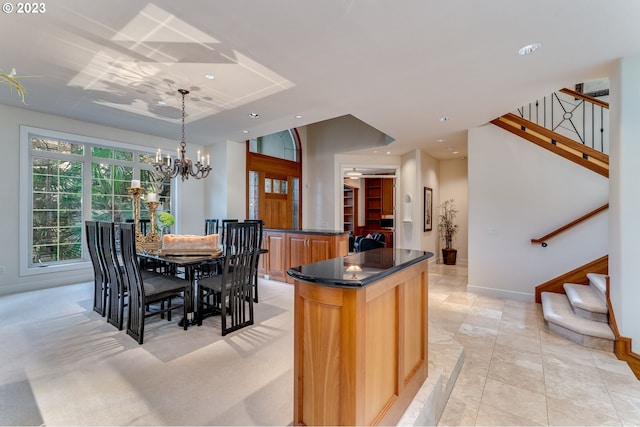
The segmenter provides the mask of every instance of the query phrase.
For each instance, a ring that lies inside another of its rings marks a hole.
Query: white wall
[[[0,294],[19,292],[93,280],[93,274],[89,262],[86,269],[69,272],[58,272],[19,277],[19,255],[18,248],[20,223],[19,212],[19,194],[18,190],[19,180],[19,126],[25,125],[78,135],[82,135],[141,146],[164,149],[173,151],[180,142],[139,133],[68,119],[61,117],[0,105],[0,142],[5,160],[0,171],[0,193],[3,197],[3,208],[0,212],[0,233],[5,244],[0,245],[0,266],[6,267],[0,278]],[[183,233],[191,229],[189,223],[193,222],[193,215],[203,217],[202,187],[190,180],[182,184],[179,180],[176,189],[177,197],[174,206],[189,206],[187,212],[176,211],[176,231]],[[187,147],[191,157],[195,157],[196,150],[202,148],[198,145],[189,143]]]
[[[611,84],[611,113],[610,200],[610,252],[609,256],[610,296],[620,335],[631,338],[634,353],[640,353],[640,311],[637,306],[640,299],[640,263],[638,259],[640,252],[640,227],[638,223],[640,208],[640,191],[637,186],[640,181],[640,145],[637,140],[640,133],[640,81],[637,76],[640,72],[640,56],[620,59],[610,80]]]
[[[434,230],[439,246],[436,255],[438,259],[442,259],[441,250],[444,245],[442,241],[439,237],[437,227],[439,220],[440,211],[439,206],[446,200],[453,199],[455,207],[458,211],[455,222],[458,226],[458,231],[454,237],[453,242],[453,248],[457,250],[457,264],[464,265],[468,265],[468,182],[467,159],[453,159],[439,161],[439,186],[437,197],[434,193]]]
[[[386,136],[382,133],[352,116],[347,115],[307,126],[303,149],[303,222],[302,227],[308,229],[341,230],[343,219],[341,205],[338,201],[343,199],[342,174],[336,155],[344,152],[369,148],[384,147]]]
[[[440,242],[437,229],[438,209],[440,197],[440,179],[439,175],[440,161],[430,156],[423,152],[420,152],[421,163],[420,161],[421,181],[423,187],[430,187],[433,191],[432,226],[432,231],[423,232],[421,242],[421,249],[434,253],[434,260],[440,259],[439,252]],[[422,191],[420,199],[420,205],[419,209],[422,210],[422,203],[424,203],[424,191]],[[422,224],[424,220],[422,212],[419,218],[421,230],[425,230]],[[466,234],[464,240],[467,241]]]
[[[246,174],[246,142],[225,141],[221,143],[213,144],[206,147],[206,152],[210,154],[213,169],[205,184],[204,191],[204,214],[206,218],[229,219],[237,219],[241,220],[246,218],[246,193],[247,189]]]
[[[588,221],[550,240],[547,248],[531,244],[530,239],[540,237],[602,205],[608,201],[608,180],[588,170],[488,123],[482,127],[469,130],[468,146],[469,226],[469,290],[489,293],[512,298],[532,299],[535,286],[608,253],[608,213],[602,213]]]

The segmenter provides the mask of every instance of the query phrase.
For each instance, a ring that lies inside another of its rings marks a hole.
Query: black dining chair
[[[137,257],[134,224],[120,224],[120,247],[124,270],[124,279],[129,290],[129,295],[127,327],[127,334],[137,340],[139,344],[143,344],[146,318],[158,314],[162,317],[167,313],[167,320],[171,321],[171,311],[181,308],[183,309],[184,329],[188,328],[187,315],[187,305],[184,300],[190,296],[190,281],[173,276],[148,272],[142,274]],[[174,305],[172,301],[175,298],[181,299],[181,303]],[[159,308],[151,307],[159,304]]]
[[[98,240],[102,249],[102,255],[106,276],[106,281],[109,296],[108,300],[107,321],[122,331],[123,325],[124,312],[126,289],[122,279],[122,270],[120,266],[116,250],[115,235],[115,228],[113,222],[98,222],[99,236]]]
[[[102,248],[99,243],[98,221],[86,220],[85,226],[87,246],[94,272],[94,291],[93,310],[102,316],[106,316],[106,312],[108,291],[106,279],[107,275],[105,268],[102,253]]]
[[[205,219],[205,228],[204,235],[218,234],[219,232],[219,223],[218,219]]]
[[[253,283],[253,275],[255,271],[255,259],[258,249],[258,224],[242,222],[228,223],[224,241],[225,249],[224,260],[221,274],[198,280],[197,284],[198,292],[198,299],[197,321],[200,326],[206,309],[208,312],[221,313],[221,331],[223,336],[254,323],[253,300],[252,293]],[[210,294],[214,296],[212,305],[207,303]]]
[[[227,225],[231,223],[237,223],[240,221],[237,219],[222,219],[220,225],[219,231],[220,237],[220,242],[224,243],[225,241],[225,236],[227,228]]]
[[[257,303],[259,302],[258,293],[258,273],[260,253],[260,249],[262,249],[263,241],[263,237],[264,221],[259,219],[255,220],[248,219],[244,222],[252,222],[258,224],[258,229],[257,231],[258,235],[257,240],[258,238],[257,246],[259,250],[258,251],[255,258],[255,271],[253,276],[254,278],[254,302]]]

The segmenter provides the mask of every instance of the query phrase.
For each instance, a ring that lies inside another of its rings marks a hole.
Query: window
[[[171,210],[171,181],[154,172],[155,153],[144,148],[104,140],[21,126],[21,161],[23,173],[20,180],[21,198],[21,275],[85,268],[88,258],[85,248],[84,221],[89,219],[105,221],[123,222],[133,218],[133,206],[128,191],[132,179],[140,179],[144,191],[158,193],[163,210]],[[141,218],[148,217],[148,210],[145,203],[140,203]]]
[[[297,146],[292,130],[286,130],[275,133],[249,140],[249,151],[252,152],[292,161],[298,161],[297,156]]]

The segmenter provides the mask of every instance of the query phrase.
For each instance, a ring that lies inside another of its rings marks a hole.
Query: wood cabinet
[[[427,377],[428,359],[427,321],[428,317],[427,291],[428,287],[427,259],[362,287],[356,288],[331,287],[299,280],[295,280],[294,316],[294,425],[396,425]]]
[[[262,256],[259,274],[266,275],[269,279],[293,283],[293,279],[286,274],[288,268],[348,255],[348,233],[330,233],[324,234],[315,232],[306,234],[303,230],[294,231],[264,230],[263,247],[269,252]]]
[[[266,231],[265,230],[263,240],[263,248],[268,250],[267,254],[260,256],[264,259],[260,261],[264,264],[263,269],[258,273],[265,275],[274,280],[285,281],[286,277],[285,261],[286,259],[286,233],[282,232]]]

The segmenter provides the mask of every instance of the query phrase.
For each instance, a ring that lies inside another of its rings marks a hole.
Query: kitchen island
[[[427,345],[427,311],[428,259],[434,255],[428,252],[402,249],[381,248],[288,269],[287,274],[294,279],[295,290],[294,311],[294,425],[395,425],[427,377],[428,358]]]

